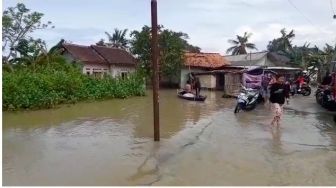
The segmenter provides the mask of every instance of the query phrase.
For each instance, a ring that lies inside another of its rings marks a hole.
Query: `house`
[[[126,77],[130,73],[134,72],[136,67],[136,61],[134,57],[129,53],[123,49],[113,48],[101,46],[92,45],[88,46],[66,43],[62,42],[59,47],[62,51],[62,53],[66,59],[70,62],[80,62],[83,66],[82,70],[84,74],[91,75],[97,77],[101,77],[105,74],[109,74],[113,77]]]
[[[207,69],[200,72],[196,72],[196,75],[203,77],[208,77],[207,81],[210,80],[211,84],[209,84],[208,88],[219,90],[223,90],[226,95],[233,96],[237,96],[241,89],[242,84],[247,86],[246,76],[249,71],[256,69],[263,70],[263,73],[271,72],[275,73],[284,74],[288,77],[292,77],[295,73],[301,70],[300,68],[291,67],[290,59],[285,56],[276,53],[264,51],[265,52],[260,52],[247,54],[237,55],[223,56],[226,61],[230,61],[221,66],[211,66]]]
[[[188,79],[189,74],[191,73],[195,73],[199,77],[201,84],[202,88],[212,89],[216,89],[216,85],[222,85],[220,81],[224,82],[224,80],[216,77],[216,75],[206,74],[201,74],[207,72],[216,68],[221,67],[226,65],[230,65],[230,62],[229,62],[222,56],[218,53],[194,53],[186,52],[185,54],[185,58],[184,65],[181,70],[180,86],[182,89],[185,85]]]

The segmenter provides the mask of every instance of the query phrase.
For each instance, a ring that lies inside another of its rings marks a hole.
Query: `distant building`
[[[274,52],[270,52],[264,51],[263,52],[259,52],[246,54],[236,55],[232,55],[224,56],[231,64],[231,66],[249,66],[254,67],[252,66],[259,67],[257,66],[270,67],[275,67],[279,66],[284,67],[290,67],[291,65],[290,59],[287,57]]]
[[[204,63],[206,68],[201,69],[201,72],[195,69],[190,72],[195,72],[197,76],[205,78],[204,82],[207,89],[208,88],[219,90],[223,90],[226,95],[233,96],[237,96],[241,89],[241,85],[244,84],[243,74],[248,70],[261,69],[266,73],[271,72],[282,74],[288,77],[292,77],[295,73],[301,70],[301,68],[296,68],[291,65],[290,59],[285,56],[272,52],[263,51],[265,52],[259,52],[246,54],[236,55],[222,56],[224,60],[220,60],[217,56],[217,62],[225,62],[224,65],[220,65],[220,63],[213,65],[208,63]],[[195,64],[204,65],[198,60],[203,58],[195,58]],[[215,55],[218,56],[219,54]]]
[[[218,53],[191,53],[187,52],[186,54],[185,52],[185,60],[184,65],[181,70],[180,85],[182,89],[185,85],[189,74],[193,72],[194,73],[199,74],[198,76],[200,79],[201,84],[202,88],[213,89],[214,89],[218,86],[220,86],[224,85],[224,81],[222,77],[218,77],[215,75],[208,75],[204,74],[204,75],[201,74],[220,67],[230,65],[230,62],[226,60],[226,58],[222,56]]]
[[[134,72],[136,67],[136,61],[134,57],[129,53],[122,49],[99,46],[93,45],[87,46],[67,43],[63,43],[58,47],[62,49],[62,53],[66,59],[70,62],[77,62],[83,64],[83,70],[82,68],[83,73],[88,75],[92,75],[96,77],[101,77],[105,74],[109,74],[113,77],[126,77],[130,73]]]

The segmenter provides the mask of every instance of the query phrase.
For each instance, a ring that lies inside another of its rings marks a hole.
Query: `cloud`
[[[163,0],[158,2],[158,15],[159,23],[170,29],[187,33],[190,37],[190,43],[201,47],[204,51],[225,53],[226,49],[231,46],[226,40],[233,39],[238,34],[243,34],[246,30],[253,33],[251,41],[255,43],[259,50],[264,50],[270,40],[280,36],[279,30],[284,27],[295,30],[296,36],[292,43],[299,45],[309,40],[312,44],[322,45],[327,42],[329,43],[336,42],[336,22],[331,19],[329,3],[313,0],[291,0],[301,11],[315,26],[310,25],[304,17],[286,0],[174,0]],[[109,1],[99,0],[99,3],[87,0],[74,0],[70,1],[60,0],[62,2],[49,0],[47,4],[39,3],[33,0],[25,0],[26,5],[33,10],[45,13],[44,19],[52,21],[55,24],[56,28],[52,30],[43,30],[35,32],[34,36],[47,40],[48,46],[52,46],[62,38],[66,40],[81,44],[91,44],[96,42],[101,38],[105,38],[104,31],[111,31],[115,28],[141,29],[143,25],[150,24],[150,7],[149,1],[129,0],[113,0]],[[8,6],[14,4],[11,0],[5,0],[3,5]]]
[[[245,31],[253,33],[251,37],[250,41],[256,44],[259,49],[266,49],[268,42],[275,38],[281,37],[280,31],[282,28],[286,28],[288,33],[292,29],[294,30],[295,36],[293,40],[293,45],[302,45],[307,42],[311,43],[311,45],[316,45],[319,47],[323,47],[327,43],[335,43],[336,31],[336,26],[335,24],[327,26],[321,27],[314,27],[316,26],[301,24],[303,25],[286,25],[278,23],[273,23],[265,25],[254,25],[256,26],[245,25],[238,27],[234,32],[242,36]]]
[[[61,28],[50,29],[44,30],[40,30],[34,33],[32,37],[45,39],[49,48],[56,44],[58,42],[62,39],[73,42],[73,43],[87,45],[94,44],[103,38],[106,38],[104,34],[105,30],[94,28],[73,28],[63,27]]]

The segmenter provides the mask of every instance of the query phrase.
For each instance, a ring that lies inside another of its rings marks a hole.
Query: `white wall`
[[[199,77],[201,84],[201,88],[214,89],[216,88],[216,76],[212,75],[200,75],[196,76]]]
[[[83,64],[82,73],[85,74],[89,73],[91,75],[95,72],[100,72],[98,73],[104,72],[104,73],[112,75],[112,77],[116,77],[121,76],[121,73],[124,72],[131,73],[135,72],[135,66],[122,66],[118,65],[100,64]],[[72,63],[74,59],[72,55],[66,52],[63,55],[69,63]]]
[[[189,71],[189,68],[183,68],[181,69],[180,84],[180,88],[184,88],[187,80],[187,75],[192,72],[205,72],[204,70],[195,68],[191,68]]]
[[[121,73],[124,72],[131,73],[135,72],[135,67],[118,66],[105,64],[85,64],[83,67],[83,73],[86,74],[88,73],[86,72],[90,72],[90,76],[91,75],[95,72],[103,72],[110,75],[115,78],[116,77],[121,76]]]
[[[116,77],[121,76],[121,73],[124,72],[132,73],[135,72],[135,67],[128,66],[112,65],[109,67],[110,75],[111,73],[112,77]]]
[[[109,65],[105,64],[84,64],[82,71],[83,71],[83,74],[87,74],[88,71],[90,74],[90,75],[94,73],[92,72],[104,72],[108,74],[109,72]]]

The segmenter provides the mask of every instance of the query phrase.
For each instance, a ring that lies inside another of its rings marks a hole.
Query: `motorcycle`
[[[323,89],[323,87],[319,87],[316,92],[315,96],[316,98],[316,102],[322,106],[322,107],[332,111],[334,111],[336,110],[336,106],[335,101],[330,88],[325,86]]]
[[[295,83],[291,85],[291,89],[290,94],[291,92],[292,96],[296,94],[302,94],[304,96],[309,96],[311,93],[311,87],[306,83],[305,83],[301,86],[301,90],[299,92],[297,84]]]
[[[261,94],[261,90],[259,89],[257,89],[247,88],[243,86],[242,88],[242,92],[238,95],[237,99],[237,103],[235,108],[234,113],[238,113],[240,110],[249,111],[255,109],[256,105],[264,100]]]

